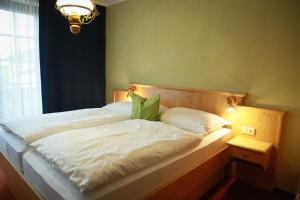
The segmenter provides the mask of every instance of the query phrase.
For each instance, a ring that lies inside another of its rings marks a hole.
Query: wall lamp
[[[238,103],[236,98],[233,96],[229,96],[231,97],[227,97],[226,111],[229,112],[229,113],[234,111],[235,110]]]
[[[129,86],[128,88],[127,97],[131,96],[132,94],[133,93],[138,89],[134,86]]]

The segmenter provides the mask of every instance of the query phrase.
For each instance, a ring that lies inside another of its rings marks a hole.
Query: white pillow
[[[229,125],[232,123],[221,117],[214,114],[198,110],[178,107],[177,108],[173,108],[169,109],[164,113],[163,113],[161,117],[161,121],[178,127],[185,130],[200,134],[207,134],[214,131],[219,129],[225,125]]]
[[[103,108],[126,115],[130,116],[132,112],[132,102],[130,101],[120,101],[116,102],[108,104],[105,106]],[[160,105],[160,110],[159,112],[161,116],[168,108],[162,105]]]
[[[102,108],[104,108],[115,112],[119,112],[118,113],[130,116],[132,111],[132,102],[128,101],[120,101],[116,102],[108,104]]]
[[[160,104],[159,112],[160,116],[169,109],[168,107],[161,105]]]

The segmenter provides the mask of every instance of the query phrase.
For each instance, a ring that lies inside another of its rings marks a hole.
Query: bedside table
[[[269,166],[269,164],[271,153],[270,149],[271,151],[272,144],[265,142],[260,141],[246,138],[239,136],[237,136],[227,142],[228,145],[230,145],[230,155],[234,158],[254,163],[262,166],[265,171]]]
[[[273,171],[271,163],[272,159],[272,144],[270,143],[260,141],[240,136],[236,136],[227,142],[229,146],[230,151],[230,155],[232,158],[232,174],[234,178],[248,183],[264,189],[271,190],[273,186],[272,181],[272,171]]]

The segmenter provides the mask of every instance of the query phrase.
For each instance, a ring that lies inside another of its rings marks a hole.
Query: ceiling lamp
[[[96,8],[96,3],[95,5],[94,0],[57,0],[56,3],[56,9],[60,11],[62,15],[66,17],[71,25],[70,24],[70,29],[72,33],[76,35],[80,32],[81,26],[83,24],[89,24],[99,13]]]

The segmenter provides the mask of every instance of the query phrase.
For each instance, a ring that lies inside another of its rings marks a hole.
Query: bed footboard
[[[22,174],[17,171],[3,153],[4,152],[0,151],[0,165],[1,169],[4,173],[6,181],[6,183],[8,187],[16,199],[22,199],[39,200],[41,199],[24,179]]]
[[[148,200],[152,200],[161,199],[161,200],[168,199],[177,200],[190,199],[188,200],[198,199],[202,196],[222,180],[224,179],[225,174],[227,165],[229,162],[229,151],[228,146],[216,154],[200,165],[194,168],[183,175],[176,178],[174,180],[167,184],[158,188],[158,189],[145,197],[144,199]]]

